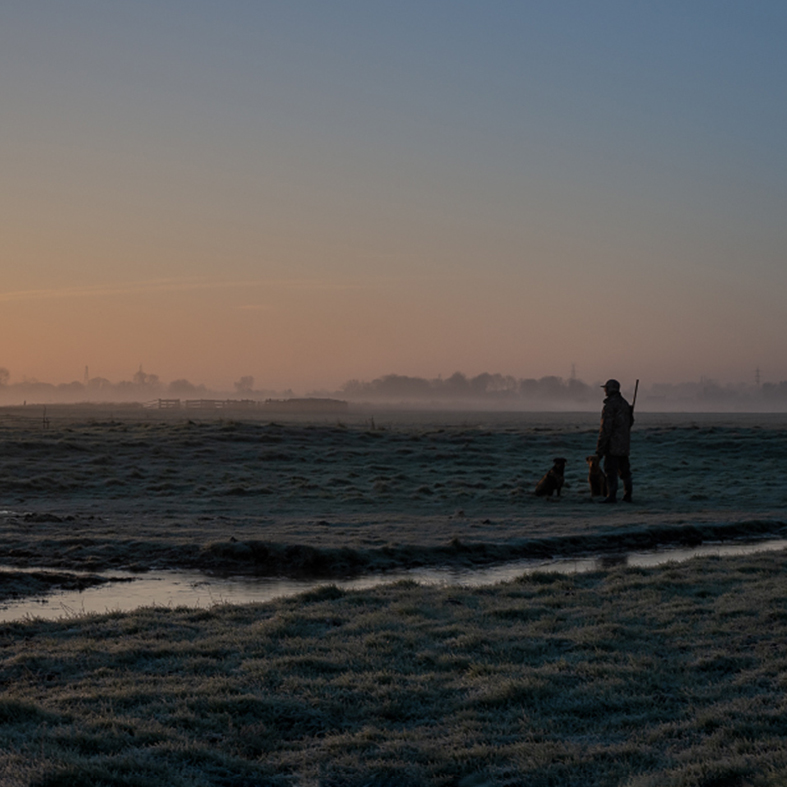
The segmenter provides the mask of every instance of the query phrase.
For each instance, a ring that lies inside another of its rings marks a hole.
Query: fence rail
[[[144,407],[148,409],[171,410],[207,410],[211,411],[222,410],[257,410],[277,412],[305,412],[309,413],[328,412],[345,412],[348,408],[348,403],[342,400],[318,398],[284,399],[280,400],[270,399],[263,401],[248,399],[237,400],[231,399],[192,399],[186,400],[160,398],[144,403]]]

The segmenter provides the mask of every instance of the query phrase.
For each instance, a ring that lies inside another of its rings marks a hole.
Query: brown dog
[[[607,486],[606,477],[600,465],[600,458],[596,455],[585,457],[589,467],[589,473],[588,477],[591,493],[591,497],[600,496],[606,497],[608,493]]]
[[[567,459],[563,458],[555,458],[553,467],[543,476],[536,486],[535,491],[535,496],[542,496],[551,497],[553,492],[557,492],[557,497],[560,497],[562,488],[564,484],[564,471]]]

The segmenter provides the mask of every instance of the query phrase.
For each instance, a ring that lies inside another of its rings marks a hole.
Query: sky
[[[138,370],[226,390],[242,376],[254,376],[256,387],[306,392],[392,373],[433,378],[458,371],[531,377],[575,375],[588,382],[608,379],[678,382],[709,378],[728,383],[787,380],[787,5],[780,0],[544,1],[164,0],[3,0],[0,9],[0,359],[12,381],[70,382],[85,375],[127,380]]]

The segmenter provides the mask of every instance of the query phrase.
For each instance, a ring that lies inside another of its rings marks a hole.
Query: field
[[[662,569],[625,569],[567,577],[548,574],[481,590],[433,589],[403,584],[348,595],[332,588],[271,604],[194,610],[145,609],[133,614],[100,616],[59,622],[6,624],[1,628],[3,698],[0,702],[0,770],[5,784],[66,785],[522,785],[780,785],[787,775],[787,599],[784,554],[744,558],[696,560]]]
[[[345,423],[280,423],[71,417],[43,426],[13,413],[2,423],[3,512],[0,516],[1,599],[46,590],[32,568],[57,568],[60,582],[100,582],[105,568],[187,567],[217,572],[324,576],[324,588],[268,604],[187,609],[144,608],[133,613],[80,616],[49,622],[31,619],[0,625],[0,774],[4,785],[321,785],[695,785],[705,787],[784,784],[787,779],[786,554],[700,559],[653,569],[618,568],[578,575],[539,574],[482,589],[428,588],[405,582],[360,592],[344,592],[329,583],[336,576],[417,565],[482,565],[516,557],[622,552],[632,548],[784,533],[787,490],[775,472],[787,455],[785,416],[639,416],[634,439],[635,504],[609,510],[590,501],[583,459],[594,447],[596,415],[405,416],[347,419]],[[558,503],[529,494],[555,455],[567,457],[569,487]]]

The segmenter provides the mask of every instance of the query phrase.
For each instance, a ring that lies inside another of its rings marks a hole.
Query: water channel
[[[0,622],[34,619],[56,620],[95,613],[128,612],[147,606],[205,608],[224,603],[238,604],[268,601],[301,593],[328,584],[349,590],[365,589],[406,579],[425,585],[477,587],[511,580],[528,573],[543,572],[576,573],[608,569],[613,566],[653,567],[670,562],[680,562],[699,556],[737,556],[787,548],[787,538],[748,542],[706,544],[690,548],[680,548],[542,561],[522,560],[480,568],[425,568],[371,575],[345,580],[300,580],[248,577],[216,577],[197,572],[179,571],[150,572],[142,575],[116,571],[104,572],[102,576],[115,581],[81,591],[57,591],[44,595],[0,603]],[[0,565],[0,570],[19,572],[18,568]],[[38,567],[29,571],[44,571]]]

